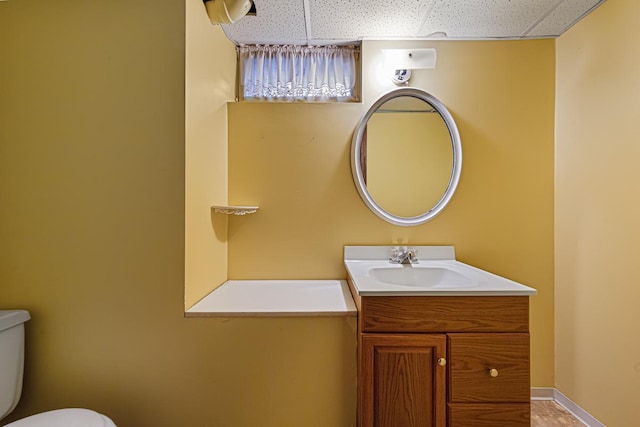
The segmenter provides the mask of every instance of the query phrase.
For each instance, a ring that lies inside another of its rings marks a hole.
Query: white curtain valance
[[[356,69],[358,48],[354,46],[307,46],[243,45],[238,47],[240,82],[240,90],[244,99],[328,101],[357,101],[356,86]]]

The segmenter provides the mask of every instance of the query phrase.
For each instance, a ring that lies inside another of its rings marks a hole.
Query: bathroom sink
[[[410,248],[418,255],[412,264],[400,264],[389,261],[397,255],[397,247],[387,246],[345,246],[344,262],[353,292],[360,296],[505,296],[536,295],[535,289],[461,262],[455,260],[455,252],[453,246],[415,246]]]
[[[442,289],[463,288],[467,288],[477,286],[478,282],[457,272],[447,268],[423,266],[413,264],[394,267],[371,268],[370,273],[371,277],[381,282],[392,285],[409,286],[420,288],[438,288]]]

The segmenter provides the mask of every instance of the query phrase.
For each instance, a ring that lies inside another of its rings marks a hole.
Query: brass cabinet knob
[[[437,361],[438,365],[441,366],[445,366],[447,362],[445,358],[439,358]]]
[[[496,369],[493,368],[489,370],[489,375],[494,378],[499,376],[499,373],[497,369]]]

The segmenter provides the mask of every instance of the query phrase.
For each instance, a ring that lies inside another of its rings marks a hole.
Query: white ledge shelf
[[[236,215],[241,216],[255,213],[260,208],[257,206],[211,206],[212,210],[217,213],[221,213],[229,215]]]
[[[231,280],[226,282],[185,312],[185,317],[315,317],[319,316],[348,317],[354,317],[358,314],[346,281],[342,280]]]

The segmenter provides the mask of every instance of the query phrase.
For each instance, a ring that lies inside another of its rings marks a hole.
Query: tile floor
[[[533,400],[531,403],[531,427],[584,427],[585,425],[564,408],[551,400]]]

